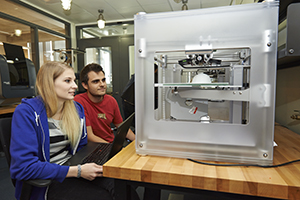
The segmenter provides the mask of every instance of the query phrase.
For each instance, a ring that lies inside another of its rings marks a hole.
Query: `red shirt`
[[[108,95],[104,95],[103,100],[99,103],[95,103],[90,100],[86,92],[75,96],[74,100],[81,104],[84,107],[86,120],[86,124],[87,126],[91,126],[94,134],[99,137],[111,143],[112,143],[113,139],[114,139],[114,135],[110,125],[111,123],[115,124],[119,124],[123,121],[117,102],[112,96]]]

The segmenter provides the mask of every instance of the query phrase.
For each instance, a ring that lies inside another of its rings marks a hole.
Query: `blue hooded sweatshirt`
[[[65,179],[69,169],[69,166],[63,166],[56,164],[50,162],[50,142],[48,122],[46,111],[42,98],[40,96],[30,99],[23,99],[21,104],[17,106],[13,115],[12,123],[11,142],[10,146],[11,162],[10,170],[12,179],[16,179],[15,192],[15,196],[18,200],[21,194],[22,180],[35,179],[52,179],[61,182]],[[74,101],[75,107],[76,107],[80,118],[82,134],[78,140],[74,148],[69,150],[72,155],[73,155],[84,146],[87,144],[87,136],[84,113],[83,107],[78,103]],[[31,194],[31,199],[39,199],[37,200],[47,199],[47,193],[48,187],[38,188],[39,187],[34,187]]]

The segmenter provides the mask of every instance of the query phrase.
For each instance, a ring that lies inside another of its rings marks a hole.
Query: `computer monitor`
[[[4,43],[4,47],[5,49],[6,55],[0,55],[0,106],[16,103],[20,102],[23,97],[30,97],[35,95],[35,91],[36,73],[34,64],[30,60],[25,58],[23,50],[21,46],[13,45]]]
[[[24,52],[22,46],[15,45],[7,43],[3,43],[4,48],[5,52],[5,56],[7,60],[10,60],[18,62],[25,61],[25,57]]]

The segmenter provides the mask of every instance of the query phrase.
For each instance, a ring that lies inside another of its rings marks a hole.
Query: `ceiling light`
[[[182,0],[183,6],[182,5],[182,10],[188,10],[188,5],[187,7],[188,0]]]
[[[103,16],[104,9],[103,11],[103,9],[99,9],[98,12],[99,12],[99,16],[97,20],[98,26],[101,30],[102,29],[105,27],[105,20]]]
[[[71,6],[72,0],[61,0],[62,8],[65,10],[70,10],[71,8]]]
[[[123,29],[123,34],[127,34],[127,27],[124,26]]]
[[[17,36],[21,36],[22,32],[23,31],[19,29],[15,29],[15,35]]]

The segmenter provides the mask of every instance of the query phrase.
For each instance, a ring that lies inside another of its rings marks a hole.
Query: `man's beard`
[[[92,93],[90,90],[90,93],[89,91],[90,95],[96,98],[102,98],[106,93],[105,91],[105,93],[101,95],[96,93]]]

